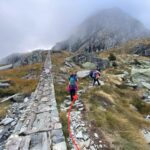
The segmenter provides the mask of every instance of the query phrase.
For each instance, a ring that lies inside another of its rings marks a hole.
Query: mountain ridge
[[[73,51],[87,49],[90,47],[94,47],[95,51],[96,49],[101,50],[108,49],[117,46],[130,40],[137,39],[137,38],[150,37],[150,31],[144,27],[144,25],[138,20],[130,16],[119,8],[110,8],[112,9],[107,9],[99,11],[99,12],[92,16],[88,18],[81,24],[79,26],[75,32],[66,40],[62,42],[56,44],[52,49],[55,50],[61,50],[61,49]]]
[[[47,51],[48,50],[35,50],[31,52],[21,53],[14,53],[5,57],[4,58],[0,60],[0,64],[4,64],[4,65],[8,64],[12,64],[14,68],[15,67],[16,67],[24,65],[32,64],[36,63],[40,63],[44,61],[46,57]]]

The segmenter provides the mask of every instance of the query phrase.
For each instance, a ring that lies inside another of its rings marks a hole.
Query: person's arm
[[[68,84],[67,89],[68,92],[70,92],[70,84]]]

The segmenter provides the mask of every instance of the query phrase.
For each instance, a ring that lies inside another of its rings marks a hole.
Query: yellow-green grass
[[[132,109],[131,110],[130,104],[135,99],[139,99],[139,98],[136,91],[129,89],[120,89],[117,87],[110,87],[110,85],[106,85],[102,87],[95,87],[91,89],[88,89],[88,90],[82,97],[86,106],[86,116],[85,116],[88,121],[94,121],[97,127],[104,131],[106,135],[111,135],[112,141],[116,144],[112,146],[116,148],[114,149],[121,149],[130,150],[134,149],[141,150],[148,150],[149,148],[144,139],[142,134],[140,132],[141,129],[146,127],[147,129],[150,125],[149,122],[144,120],[143,116],[138,112]],[[103,105],[104,100],[107,104],[108,105]]]
[[[1,71],[0,72],[0,79],[3,80],[9,80],[11,85],[9,88],[1,89],[0,90],[0,96],[5,96],[14,94],[18,92],[21,92],[26,94],[30,94],[35,88],[37,84],[39,75],[40,75],[43,64],[41,63],[37,63],[39,64],[35,64],[23,66],[17,68]],[[37,77],[36,79],[23,79],[23,77],[31,73]]]
[[[52,56],[52,62],[53,66],[52,70],[54,78],[54,85],[56,98],[58,109],[60,113],[59,116],[60,114],[60,119],[62,123],[63,127],[62,129],[63,129],[64,134],[66,141],[68,150],[69,148],[70,150],[69,144],[67,140],[67,139],[69,136],[68,129],[67,112],[61,112],[60,110],[60,106],[64,101],[65,100],[67,95],[69,95],[69,93],[67,91],[67,87],[68,81],[66,80],[67,81],[63,84],[58,83],[56,76],[60,76],[61,78],[61,73],[60,68],[64,66],[65,58],[69,57],[70,55],[70,53],[63,51],[60,53],[52,53],[51,58]],[[68,77],[69,75],[70,68],[67,73],[68,73]]]
[[[39,64],[28,65],[20,67],[13,69],[6,70],[2,71],[0,71],[0,80],[8,80],[10,83],[10,87],[8,88],[3,88],[5,89],[0,88],[0,96],[1,98],[5,97],[18,93],[22,93],[28,96],[29,95],[34,91],[36,87],[38,82],[38,78],[40,74],[43,64],[37,63]],[[9,109],[10,102],[3,102],[5,103],[0,103],[0,117],[4,117],[6,114],[8,107]],[[32,71],[32,74],[37,76],[37,78],[33,79],[23,79],[23,77],[31,73]]]
[[[12,95],[16,93],[23,93],[28,95],[32,92],[33,92],[36,87],[38,80],[36,79],[32,79],[26,80],[28,79],[14,78],[10,78],[11,82],[10,84],[12,85],[8,88],[2,89],[0,89],[0,97],[4,97]]]
[[[111,144],[114,150],[148,150],[149,148],[143,137],[143,136],[140,132],[142,128],[150,128],[150,123],[143,118],[143,114],[150,112],[147,110],[150,110],[148,105],[144,105],[140,103],[141,101],[140,96],[141,90],[133,90],[133,89],[123,85],[116,86],[116,85],[110,81],[111,75],[118,74],[124,72],[121,70],[126,70],[130,72],[130,69],[128,65],[123,63],[121,67],[108,69],[103,71],[102,74],[103,79],[106,85],[98,87],[98,86],[91,88],[87,89],[85,93],[81,97],[85,105],[86,109],[85,116],[84,116],[87,121],[92,122],[94,121],[97,128],[102,130],[107,139]],[[55,74],[60,73],[60,67],[64,67],[64,61],[66,57],[71,55],[64,52],[60,54],[56,54],[52,55],[53,71]],[[68,94],[66,90],[67,83],[67,79],[65,84],[59,85],[56,80],[55,85],[56,99],[59,107],[63,102]],[[67,123],[67,119],[66,114],[61,112],[60,117],[63,124],[63,129],[66,139],[68,136]],[[79,89],[84,89],[82,88],[88,87],[90,80],[89,78],[79,79]],[[70,71],[79,69],[81,68],[73,68],[68,71],[68,76]],[[130,106],[134,106],[138,108],[138,111],[137,111]],[[62,59],[59,60],[60,55]]]
[[[7,110],[8,110],[11,103],[10,101],[6,101],[2,103],[0,103],[0,119],[4,118],[7,112]]]
[[[19,67],[12,69],[11,69],[0,71],[0,79],[5,79],[9,78],[13,77],[11,78],[15,77],[20,78],[24,76],[29,74],[31,72],[36,75],[39,75],[41,71],[42,63],[38,63],[36,64],[28,65]]]

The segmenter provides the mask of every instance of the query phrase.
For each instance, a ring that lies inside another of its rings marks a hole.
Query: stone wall
[[[55,97],[54,87],[53,82],[53,78],[51,72],[51,64],[50,55],[48,55],[46,60],[44,66],[42,73],[40,77],[39,83],[34,93],[33,93],[29,102],[26,110],[19,120],[12,134],[8,139],[5,148],[8,150],[67,150],[65,140],[62,129],[62,124],[60,123],[58,110],[57,109],[57,105]]]

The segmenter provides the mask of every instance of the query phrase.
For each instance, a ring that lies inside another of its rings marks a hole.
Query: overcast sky
[[[77,27],[83,20],[97,11],[105,8],[118,7],[122,8],[126,12],[140,20],[146,27],[150,29],[150,0],[0,0],[0,58],[15,52],[23,52],[33,50],[39,48],[49,48],[59,41],[63,40],[68,37],[75,27]]]

